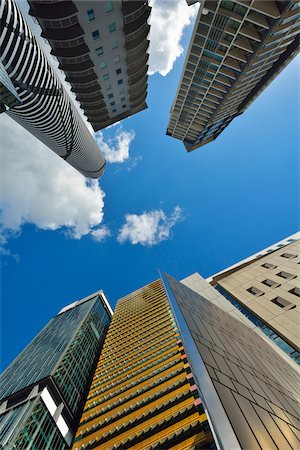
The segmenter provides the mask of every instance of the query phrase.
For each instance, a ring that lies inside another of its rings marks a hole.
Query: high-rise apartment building
[[[227,312],[215,302],[208,300],[204,293],[200,295],[189,287],[169,276],[164,276],[164,283],[194,378],[207,412],[219,449],[249,449],[253,450],[290,449],[300,448],[300,424],[299,420],[300,404],[299,386],[300,382],[300,368],[289,358],[284,358],[271,342],[250,327]]]
[[[95,367],[112,315],[112,311],[103,291],[99,291],[62,309],[44,328],[2,374],[0,378],[0,447],[6,450],[64,450],[70,448]]]
[[[299,1],[260,1],[252,0],[246,1],[207,0],[201,1],[194,29],[176,96],[172,106],[170,119],[166,134],[183,141],[187,150],[191,151],[214,140],[234,118],[241,114],[296,55],[299,47]]]
[[[39,1],[29,0],[30,8],[29,13],[37,19],[42,29],[42,36],[48,40],[52,49],[51,53],[58,59],[60,69],[65,72],[67,81],[71,84],[71,89],[75,94],[88,120],[96,131],[108,126],[146,108],[148,56],[147,50],[149,45],[148,35],[150,27],[148,21],[151,9],[148,5],[148,1],[129,1],[125,0],[103,1],[98,2],[87,0],[83,2],[50,0]]]
[[[0,111],[7,114],[80,172],[87,177],[96,178],[100,177],[104,170],[105,160],[92,136],[72,102],[31,31],[20,11],[13,0],[2,0],[0,6],[0,42],[1,48],[0,57],[1,61],[0,94]]]
[[[86,402],[74,443],[73,449],[131,449],[173,449],[182,450],[186,449],[215,448],[205,412],[189,366],[179,332],[176,326],[166,293],[160,279],[134,292],[118,301]]]

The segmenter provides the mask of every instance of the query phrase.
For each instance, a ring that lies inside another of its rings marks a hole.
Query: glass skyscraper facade
[[[0,412],[0,442],[6,449],[64,449],[70,446],[78,420],[98,357],[103,344],[110,321],[112,312],[103,292],[99,291],[95,294],[72,304],[65,308],[47,324],[38,335],[10,365],[4,372],[0,379],[0,397],[1,401]]]

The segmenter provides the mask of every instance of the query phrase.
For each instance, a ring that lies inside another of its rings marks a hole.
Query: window
[[[105,4],[105,12],[107,13],[113,11],[113,5],[112,1],[106,1]]]
[[[118,85],[119,85],[123,84],[123,80],[121,79],[117,81]]]
[[[115,32],[116,30],[116,26],[115,22],[111,22],[113,23],[109,24],[108,29],[110,33]]]
[[[106,62],[100,62],[99,67],[100,65],[101,70],[102,69],[106,68]]]
[[[114,41],[112,41],[112,49],[114,49],[118,48],[118,41],[116,40]]]
[[[106,90],[111,90],[111,84],[109,84],[108,86],[107,84]]]
[[[110,102],[110,106],[115,106],[115,102],[113,101],[114,102]]]
[[[126,108],[126,104],[123,104],[122,107],[123,109]]]
[[[112,113],[116,113],[117,110],[116,109],[112,109]]]
[[[251,294],[255,296],[259,296],[265,294],[262,291],[252,286],[253,287],[251,287],[246,290]]]
[[[288,259],[292,259],[297,257],[297,255],[289,253],[284,253],[281,255],[280,256]]]
[[[103,77],[104,80],[108,80],[109,78],[109,74],[104,74]]]
[[[99,47],[95,49],[97,56],[99,56],[103,54],[103,47]]]
[[[93,9],[89,9],[91,10],[87,10],[88,21],[91,22],[95,20],[95,16],[94,11]]]
[[[286,308],[284,309],[288,310],[292,309],[296,307],[297,306],[293,304],[286,300],[281,297],[277,297],[270,301],[273,303],[282,308]]]
[[[121,74],[122,71],[120,67],[119,69],[116,70],[116,74],[118,75]]]
[[[296,275],[291,274],[284,271],[280,271],[282,272],[277,273],[277,275],[283,278],[288,279],[292,279],[296,277]]]
[[[98,30],[96,30],[92,32],[93,41],[94,40],[96,40],[100,38],[100,34]]]
[[[276,282],[269,279],[267,279],[261,282],[267,286],[272,287],[276,287],[280,286],[279,283]]]
[[[294,295],[298,296],[299,298],[300,296],[300,288],[294,287],[296,288],[294,288],[288,291]]]
[[[113,60],[114,63],[116,63],[120,61],[120,56],[116,56]]]
[[[113,98],[113,93],[109,94],[108,96],[109,100],[111,98]]]
[[[125,97],[121,97],[121,102],[125,102],[126,98]]]
[[[268,269],[272,269],[277,267],[276,265],[269,263],[265,263],[261,265],[263,267]]]

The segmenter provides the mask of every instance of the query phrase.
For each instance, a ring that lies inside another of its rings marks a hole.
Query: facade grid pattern
[[[188,449],[192,447],[203,448],[214,448],[213,440],[197,389],[195,387],[190,369],[162,283],[158,280],[118,301],[93,380],[76,436],[73,449],[151,449],[157,448]]]

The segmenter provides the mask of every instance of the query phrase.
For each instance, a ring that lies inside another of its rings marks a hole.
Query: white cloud
[[[94,229],[91,232],[93,239],[99,242],[103,242],[107,237],[111,235],[111,233],[107,226],[102,226],[102,227]]]
[[[175,60],[182,54],[183,49],[180,43],[184,28],[190,24],[192,19],[196,16],[199,7],[199,3],[188,7],[186,0],[152,0],[151,3],[152,8],[150,24],[151,24],[150,41],[149,74],[151,75],[157,72],[165,76],[172,70]]]
[[[128,240],[132,244],[140,244],[144,246],[152,246],[156,245],[162,241],[171,238],[171,230],[176,223],[183,220],[182,209],[178,206],[176,206],[173,211],[170,217],[167,217],[165,213],[161,209],[145,212],[139,215],[133,214],[127,214],[125,217],[125,223],[120,229],[117,239],[121,244]]]
[[[134,138],[135,138],[135,134],[133,130],[127,131],[123,130],[121,126],[117,131],[113,139],[108,139],[106,143],[104,140],[102,131],[95,133],[95,137],[97,142],[107,161],[111,163],[122,163],[129,158],[129,153],[130,145]]]
[[[97,180],[88,180],[5,114],[2,114],[0,120],[1,150],[1,206],[0,225],[2,229],[2,245],[13,235],[20,233],[23,223],[31,223],[44,230],[56,230],[64,227],[67,234],[73,238],[78,239],[90,233],[95,238],[102,233],[100,226],[103,220],[103,213],[105,193],[101,189]]]

